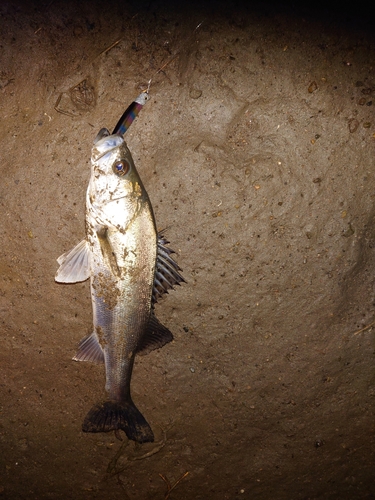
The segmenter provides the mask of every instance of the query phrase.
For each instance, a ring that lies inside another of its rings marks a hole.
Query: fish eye
[[[130,165],[128,161],[124,160],[118,160],[120,161],[116,161],[113,165],[113,170],[115,174],[119,176],[123,176],[127,174],[128,173],[130,169]]]

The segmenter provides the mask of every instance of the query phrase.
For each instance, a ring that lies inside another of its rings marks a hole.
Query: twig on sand
[[[64,92],[60,93],[58,97],[54,106],[55,111],[56,111],[67,116],[74,117],[75,117],[75,115],[71,113],[60,108],[59,107],[60,102],[64,93],[62,93]]]
[[[157,453],[165,446],[166,442],[166,432],[167,431],[163,430],[163,436],[162,440],[157,443],[153,449],[140,456],[135,456],[128,459],[130,461],[142,460],[151,456]]]
[[[127,441],[123,441],[120,447],[113,458],[112,458],[107,467],[107,473],[115,475],[122,471],[124,469],[118,470],[117,469],[117,465],[118,461],[123,453],[123,452],[128,445],[130,441],[126,440]]]
[[[125,37],[122,37],[120,38],[98,54],[95,58],[95,59],[103,54],[107,53],[108,52],[120,42]]]
[[[112,476],[121,474],[129,465],[129,462],[146,459],[157,453],[165,446],[167,438],[166,431],[162,429],[163,431],[163,436],[161,440],[155,444],[155,446],[149,451],[140,456],[126,457],[125,460],[125,464],[121,467],[118,466],[118,463],[125,449],[130,442],[129,440],[123,441],[119,449],[109,463],[107,469],[107,473]]]
[[[373,322],[361,329],[355,332],[353,335],[356,335],[368,329],[374,325],[375,325],[375,321],[373,321]]]
[[[164,500],[168,500],[170,496],[170,494],[175,487],[189,474],[189,471],[187,471],[172,485],[168,479],[167,477],[160,473],[158,474],[165,483],[167,487],[167,490],[164,497]]]

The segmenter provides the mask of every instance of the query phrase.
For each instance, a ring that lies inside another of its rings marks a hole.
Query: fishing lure
[[[112,133],[123,136],[138,115],[141,110],[149,98],[149,92],[151,84],[152,79],[174,60],[180,52],[177,52],[164,64],[156,71],[149,81],[147,89],[142,92],[128,107],[125,111],[116,125]],[[193,34],[200,28],[203,23],[204,22],[200,22],[196,27],[193,32]]]
[[[112,134],[123,135],[128,129],[138,115],[140,111],[143,107],[146,102],[149,98],[149,86],[148,89],[144,91],[130,104],[121,117],[114,129]]]
[[[122,137],[131,125],[149,98],[149,91],[151,83],[151,78],[148,84],[148,88],[141,93],[128,107],[123,114],[113,130],[112,135],[118,135]],[[111,134],[107,128],[102,128],[99,132],[94,141],[94,144],[103,138],[108,136]]]

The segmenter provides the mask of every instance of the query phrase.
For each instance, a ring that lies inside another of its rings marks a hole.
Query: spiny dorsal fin
[[[181,282],[185,282],[184,278],[178,273],[182,270],[170,255],[175,252],[166,246],[169,242],[165,238],[161,231],[158,235],[158,241],[157,246],[158,246],[154,284],[152,298],[152,305],[154,305],[160,297],[170,289],[174,289],[174,285],[180,285]]]
[[[137,354],[141,355],[145,355],[154,350],[162,347],[169,342],[173,340],[173,336],[169,329],[160,323],[152,311],[150,318],[149,323],[145,333],[139,345],[137,350]]]

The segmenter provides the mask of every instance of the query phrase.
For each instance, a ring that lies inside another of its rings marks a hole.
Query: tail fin
[[[108,432],[112,430],[123,430],[129,439],[142,443],[154,441],[154,436],[151,428],[143,416],[139,411],[131,400],[124,403],[119,403],[115,401],[108,401],[95,405],[89,412],[85,418],[82,427],[83,432]]]

